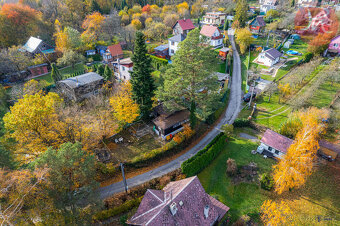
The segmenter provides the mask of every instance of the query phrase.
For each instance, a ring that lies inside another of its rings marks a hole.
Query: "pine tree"
[[[132,58],[133,64],[133,71],[129,73],[131,73],[131,80],[133,99],[139,104],[142,117],[147,119],[152,108],[153,101],[152,100],[155,94],[155,88],[154,80],[151,75],[152,69],[151,62],[151,58],[147,55],[147,51],[145,41],[145,37],[143,33],[137,31],[136,35],[136,39],[135,43],[134,54]]]
[[[106,81],[111,80],[112,76],[112,72],[108,65],[105,66],[105,67],[103,76]]]
[[[51,68],[52,66],[51,76],[54,82],[55,83],[63,79],[62,78],[62,77],[58,69],[57,68],[55,63],[52,63]]]
[[[103,65],[99,65],[97,68],[97,73],[102,76],[104,75],[104,71],[105,69]]]
[[[190,119],[193,128],[195,124],[196,115],[199,119],[204,120],[216,110],[221,104],[219,100],[221,96],[219,93],[219,84],[216,76],[212,76],[214,69],[211,65],[217,65],[217,60],[214,51],[210,49],[212,47],[204,44],[207,40],[200,37],[200,32],[197,28],[188,33],[187,37],[184,41],[180,43],[180,47],[172,59],[172,65],[167,70],[164,75],[164,84],[157,90],[157,96],[170,110],[174,110],[186,108],[189,109],[191,114]]]

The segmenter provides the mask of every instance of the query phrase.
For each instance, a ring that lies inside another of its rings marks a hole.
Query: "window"
[[[171,49],[171,53],[174,53],[174,51],[175,50]]]
[[[277,150],[275,150],[275,154],[279,155],[279,151]]]
[[[171,42],[171,45],[174,45],[175,43],[176,42]]]
[[[271,151],[272,151],[272,147],[268,147],[268,150]]]
[[[123,65],[122,70],[125,71],[125,67]]]

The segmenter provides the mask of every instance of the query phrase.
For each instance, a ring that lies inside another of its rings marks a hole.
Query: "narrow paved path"
[[[233,74],[231,80],[231,88],[228,106],[224,116],[220,121],[198,144],[192,148],[187,152],[176,159],[166,164],[155,169],[126,180],[129,188],[142,184],[150,180],[164,175],[179,168],[180,168],[182,162],[194,155],[200,150],[204,148],[212,139],[220,133],[220,127],[225,124],[229,124],[233,123],[241,109],[241,99],[242,95],[241,86],[242,81],[241,78],[241,65],[240,58],[235,45],[233,33],[229,33],[229,40],[231,41],[233,49]],[[116,193],[124,191],[124,186],[122,181],[103,187],[98,189],[101,198],[104,199]]]

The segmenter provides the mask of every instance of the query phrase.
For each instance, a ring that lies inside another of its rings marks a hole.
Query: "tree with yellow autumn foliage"
[[[287,83],[284,85],[280,83],[278,86],[279,91],[280,95],[280,98],[281,97],[284,98],[289,95],[291,94],[291,88],[289,83]],[[281,98],[279,100],[279,104],[280,102],[280,100]]]
[[[328,118],[328,111],[312,107],[304,111],[302,111],[297,114],[302,124],[302,129],[298,132],[292,145],[288,148],[287,152],[279,162],[274,167],[274,173],[273,178],[275,182],[275,191],[280,194],[293,188],[302,186],[306,181],[306,179],[313,173],[313,164],[315,160],[316,154],[319,147],[318,142],[320,135],[325,131],[326,125],[322,121],[322,119]]]
[[[236,32],[235,37],[236,35],[236,42],[239,46],[240,47],[240,51],[242,55],[245,54],[245,53],[247,49],[253,41],[255,39],[252,36],[252,34],[248,28],[239,28],[241,29],[237,29]]]
[[[119,121],[121,125],[124,125],[128,123],[132,123],[139,115],[139,107],[137,103],[132,99],[132,88],[130,82],[125,82],[127,83],[122,84],[119,91],[114,96],[110,98],[110,104],[113,110],[113,114],[115,118]]]
[[[94,42],[98,41],[98,32],[103,24],[105,20],[105,17],[103,16],[98,12],[95,12],[87,16],[82,25],[82,28],[86,30],[82,33],[82,37],[87,43]]]
[[[174,136],[173,140],[178,144],[182,143],[183,141],[190,138],[194,133],[194,132],[191,128],[189,124],[185,124],[183,127],[183,131],[182,131],[178,133]]]
[[[8,136],[16,140],[17,142],[17,148],[15,153],[19,160],[24,162],[28,162],[36,157],[49,147],[57,147],[63,143],[63,138],[64,134],[62,133],[63,123],[59,121],[56,107],[62,103],[62,99],[55,93],[51,92],[46,95],[44,95],[41,91],[33,95],[26,95],[10,108],[10,112],[5,115],[3,119],[5,128],[8,132]]]
[[[289,221],[289,217],[293,214],[292,213],[290,209],[287,204],[283,201],[279,203],[274,202],[271,200],[266,200],[261,207],[261,218],[264,224],[267,225],[274,226],[281,225],[285,225]]]

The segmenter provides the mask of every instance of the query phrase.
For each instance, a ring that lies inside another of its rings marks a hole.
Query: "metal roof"
[[[185,38],[185,36],[181,34],[179,34],[174,36],[170,38],[169,37],[169,41],[176,42],[180,42],[184,40]]]
[[[31,53],[32,53],[37,49],[40,44],[41,44],[42,40],[31,36],[24,46],[23,45],[23,49]]]
[[[70,87],[70,88],[74,88],[88,84],[89,84],[96,81],[103,80],[103,77],[98,74],[94,72],[90,72],[88,73],[70,78],[60,81],[58,82],[63,83],[64,83]]]
[[[161,45],[153,49],[159,51],[163,51],[169,48],[168,44],[164,45]]]

